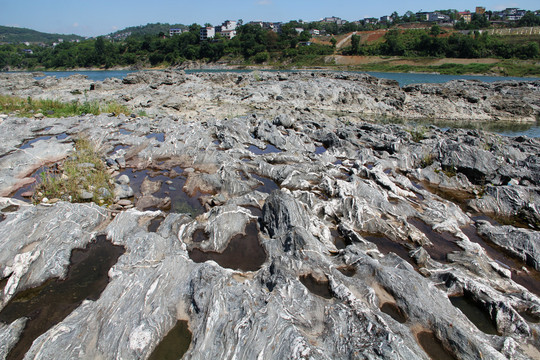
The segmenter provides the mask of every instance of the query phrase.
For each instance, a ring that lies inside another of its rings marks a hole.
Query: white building
[[[169,32],[169,36],[171,37],[175,35],[179,35],[183,33],[185,31],[181,29],[173,28],[175,29],[170,29]]]
[[[231,39],[235,36],[236,36],[236,32],[237,22],[235,21],[226,20],[221,26],[216,26],[214,31],[224,37]]]
[[[202,27],[200,31],[200,40],[203,41],[210,39],[215,37],[215,28],[213,27]]]

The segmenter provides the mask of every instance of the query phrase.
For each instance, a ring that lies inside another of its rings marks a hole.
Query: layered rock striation
[[[539,357],[540,283],[538,274],[540,214],[540,141],[526,137],[509,138],[473,130],[442,130],[430,126],[419,136],[416,129],[326,116],[321,109],[300,115],[312,98],[304,92],[297,104],[304,109],[279,108],[277,99],[262,101],[268,114],[221,118],[201,112],[201,121],[191,121],[188,115],[162,115],[151,118],[108,115],[34,119],[5,118],[0,125],[1,162],[11,165],[1,170],[0,229],[0,307],[0,355],[11,359],[16,344],[24,338],[32,313],[4,322],[18,295],[51,279],[66,277],[75,252],[102,237],[125,250],[108,272],[108,283],[99,296],[88,298],[55,325],[31,339],[25,358],[100,358],[147,359],[178,321],[187,321],[191,342],[184,358],[252,358],[271,359],[382,358],[530,359]],[[44,162],[36,153],[43,145],[51,162],[69,155],[76,137],[84,137],[99,145],[118,186],[117,203],[108,207],[90,203],[72,204],[59,199],[53,204],[33,204],[10,197],[18,187],[30,183],[28,171]],[[320,79],[304,74],[261,74],[261,81],[250,81],[245,74],[189,75],[165,72],[156,77],[150,72],[127,77],[125,85],[110,79],[101,86],[155,86],[157,92],[192,85],[182,96],[201,97],[199,85],[213,81],[215,94],[240,91],[235,82],[255,87],[274,76],[282,86],[303,80],[306,87],[344,81],[352,87],[376,81],[362,76],[325,75]],[[488,320],[492,333],[452,303],[455,296],[466,298],[471,307]],[[22,80],[12,83],[21,93],[34,91]],[[368,85],[406,92],[393,84],[380,83]],[[52,88],[70,80],[49,80]],[[219,87],[229,80],[229,91]],[[273,92],[268,82],[261,90]],[[512,86],[515,90],[535,84]],[[350,96],[360,103],[359,93]]]
[[[220,118],[260,113],[270,116],[286,114],[322,119],[327,115],[373,118],[427,119],[461,121],[504,121],[535,122],[540,113],[540,82],[503,81],[492,83],[456,80],[443,84],[425,84],[409,85],[401,88],[396,81],[380,79],[364,74],[325,72],[263,72],[241,73],[200,73],[186,74],[182,71],[167,70],[131,73],[122,80],[112,78],[96,82],[90,81],[82,75],[75,75],[65,78],[47,77],[36,81],[31,73],[13,74],[0,74],[0,94],[72,101],[116,101],[138,111],[145,111],[148,115],[169,114],[185,119]]]

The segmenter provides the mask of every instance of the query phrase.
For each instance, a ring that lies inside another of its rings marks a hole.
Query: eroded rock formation
[[[44,161],[34,153],[43,147],[48,149],[47,159],[60,159],[70,152],[73,139],[81,135],[98,144],[118,185],[133,191],[134,196],[109,207],[88,203],[32,204],[8,197],[1,198],[0,239],[1,308],[5,308],[17,293],[68,273],[72,249],[88,246],[99,234],[126,250],[108,272],[109,283],[97,299],[87,299],[70,314],[34,340],[25,358],[109,358],[146,359],[179,320],[187,321],[192,340],[184,358],[302,359],[307,358],[394,358],[527,359],[540,357],[540,292],[538,268],[540,141],[528,138],[508,138],[478,131],[429,128],[419,137],[412,128],[324,117],[322,110],[314,117],[289,108],[276,116],[279,100],[265,93],[250,96],[273,108],[265,115],[219,118],[206,114],[201,122],[165,115],[149,118],[99,115],[57,119],[21,119],[7,116],[0,125],[1,161],[6,164],[26,164],[2,170],[1,194],[14,194],[13,184],[28,184],[29,169],[36,168]],[[259,86],[246,75],[164,74],[157,79],[148,74],[129,77],[125,82],[132,87],[158,83],[157,88],[190,85],[181,96],[201,97],[198,86],[211,81],[224,99],[240,85]],[[0,322],[0,356],[5,357],[19,341],[27,316],[8,323]],[[477,312],[484,314],[496,334],[485,333],[449,300],[463,295]],[[283,87],[293,79],[316,91],[309,75],[262,74],[262,83],[275,76]],[[338,74],[313,80],[340,98],[344,94],[331,87]],[[12,84],[12,91],[33,92],[24,79]],[[56,89],[64,81],[47,79],[38,83],[46,89]],[[373,78],[352,75],[349,84],[374,82]],[[428,92],[429,86],[407,89],[404,105],[412,92]],[[365,106],[357,92],[343,99],[354,99],[359,110]],[[103,82],[102,88],[128,86],[112,80]],[[404,92],[393,84],[379,83],[390,91]],[[241,262],[256,254],[245,271]],[[267,84],[259,88],[284,94]],[[302,101],[313,101],[310,94],[301,94]],[[41,138],[22,149],[28,140]],[[511,86],[516,91],[527,86]],[[219,88],[226,83],[231,90]]]

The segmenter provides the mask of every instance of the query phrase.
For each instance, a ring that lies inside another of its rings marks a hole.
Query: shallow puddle
[[[76,249],[72,251],[69,268],[65,280],[51,279],[38,287],[22,291],[9,301],[5,308],[0,313],[0,321],[6,324],[10,324],[15,320],[25,316],[29,319],[19,341],[8,355],[6,359],[22,359],[36,338],[64,319],[86,299],[97,300],[109,282],[108,271],[125,251],[123,247],[114,245],[103,236],[98,236],[95,242],[90,243],[85,249]]]
[[[511,276],[512,280],[521,285],[538,296],[540,296],[540,273],[522,262],[522,261],[507,254],[505,250],[490,242],[485,241],[482,237],[478,235],[476,227],[472,225],[468,225],[468,226],[461,228],[465,235],[473,242],[477,243],[483,247],[489,257],[503,267],[511,270]],[[522,270],[522,268],[526,268],[528,272]]]
[[[151,138],[155,138],[158,142],[164,142],[165,140],[165,134],[163,133],[152,133],[147,135],[146,134],[146,138],[151,139]]]
[[[181,359],[184,354],[188,350],[191,343],[192,335],[188,327],[187,321],[178,320],[176,324],[167,334],[154,350],[148,359],[151,360],[176,360]]]
[[[438,233],[433,230],[432,227],[427,224],[423,221],[417,218],[409,218],[407,221],[425,234],[433,244],[433,246],[424,246],[424,248],[434,260],[441,262],[447,262],[447,254],[454,251],[463,251],[455,242],[459,239],[447,232]]]
[[[475,195],[456,189],[449,189],[443,188],[425,181],[420,181],[418,184],[431,193],[436,195],[459,206],[466,213],[469,209],[468,205],[468,201],[475,198]]]
[[[380,310],[390,316],[395,320],[401,323],[405,323],[406,322],[406,318],[405,316],[399,307],[395,304],[389,302],[386,302],[381,306]]]
[[[208,236],[203,229],[197,229],[192,235],[192,241],[198,243],[202,242],[208,239]]]
[[[244,208],[249,210],[253,216],[260,217],[258,218],[262,217],[262,210],[254,206],[243,206]]]
[[[35,143],[42,140],[48,140],[52,138],[52,136],[42,136],[40,137],[25,141],[19,148],[20,149],[26,149],[31,147]]]
[[[248,148],[248,150],[252,152],[254,154],[259,155],[271,153],[280,153],[283,151],[270,144],[267,144],[265,148],[264,149],[260,149],[260,148],[254,145],[250,145]]]
[[[163,216],[159,216],[151,220],[148,226],[148,232],[157,232],[158,229],[161,224],[165,218]]]
[[[518,313],[520,314],[519,315],[528,322],[531,323],[540,323],[540,318],[532,315],[527,312],[522,311]]]
[[[455,297],[450,297],[451,303],[461,311],[477,328],[487,334],[498,335],[497,330],[488,314],[475,302],[470,297],[466,296],[459,296]]]
[[[130,131],[122,128],[118,128],[120,129],[118,130],[120,134],[125,135],[130,135],[134,132],[132,131]]]
[[[224,251],[221,253],[210,251],[206,252],[196,248],[189,251],[189,255],[192,260],[197,263],[201,263],[206,261],[213,260],[221,266],[227,268],[244,271],[257,271],[264,263],[267,257],[266,253],[259,240],[257,225],[254,220],[246,226],[245,231],[246,235],[239,234],[233,237]],[[195,236],[199,237],[203,235],[205,241],[207,236],[203,233],[194,234],[194,242],[201,242],[195,240]]]
[[[299,277],[300,282],[312,293],[327,299],[331,299],[332,295],[329,284],[328,280],[322,281],[317,280],[311,273],[307,275],[303,275]]]
[[[48,166],[43,166],[39,168],[29,177],[35,178],[35,182],[32,183],[27,185],[20,188],[15,192],[10,195],[10,197],[27,202],[29,202],[31,199],[22,196],[22,194],[30,192],[34,193],[33,192],[37,184],[39,184],[41,180],[41,175],[42,173],[46,173],[52,169]]]
[[[276,182],[271,179],[252,173],[251,172],[251,176],[264,184],[257,186],[254,190],[265,193],[269,194],[273,191],[279,189],[279,187],[276,183]]]
[[[126,145],[121,144],[117,145],[113,148],[114,149],[107,154],[110,155],[114,154],[119,150],[123,149],[127,149],[130,147],[127,145]]]
[[[317,146],[315,149],[315,154],[319,155],[322,154],[328,150],[323,146]]]
[[[394,253],[415,267],[417,267],[413,260],[409,255],[409,251],[404,245],[395,242],[383,235],[377,234],[362,234],[363,238],[368,241],[375,244],[380,252],[385,255],[391,252]]]
[[[204,208],[199,200],[200,194],[198,193],[191,197],[182,190],[187,178],[181,176],[169,177],[164,174],[170,174],[165,170],[161,171],[143,170],[138,171],[131,168],[122,171],[120,175],[127,175],[130,179],[129,186],[133,189],[136,198],[141,195],[140,191],[141,185],[146,177],[153,181],[162,181],[161,189],[152,195],[158,198],[170,197],[171,201],[171,206],[170,211],[174,213],[189,213],[194,217],[205,212]]]
[[[57,141],[58,140],[62,140],[66,139],[69,135],[67,133],[63,133],[56,136]]]
[[[0,293],[3,292],[4,289],[9,279],[9,277],[10,276],[6,277],[0,280]]]
[[[431,359],[436,360],[455,360],[455,357],[446,350],[443,346],[440,340],[436,338],[432,332],[423,331],[417,334],[417,338],[419,343],[423,349]]]
[[[3,213],[15,212],[16,211],[20,208],[18,207],[20,206],[12,204],[5,207],[0,211]]]
[[[337,249],[344,249],[349,245],[352,243],[346,239],[335,229],[331,229],[330,231],[335,245]]]

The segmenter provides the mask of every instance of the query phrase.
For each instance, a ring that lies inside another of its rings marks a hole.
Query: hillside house
[[[211,39],[215,37],[215,28],[211,26],[207,27],[205,27],[201,28],[200,33],[200,39],[201,41],[205,41],[209,39]]]
[[[281,28],[282,24],[281,22],[270,22],[256,21],[252,21],[247,24],[252,25],[259,26],[264,29],[269,30],[270,30],[277,33],[281,32]]]
[[[458,12],[457,17],[458,20],[463,19],[465,23],[470,23],[472,20],[472,13],[471,15],[470,11],[465,11],[463,12]]]
[[[221,26],[216,26],[215,29],[215,33],[219,34],[224,37],[230,39],[231,39],[236,36],[236,32],[237,22],[235,21],[225,20],[227,21],[223,22]]]
[[[432,22],[442,23],[451,21],[450,20],[450,16],[436,12],[419,12],[415,14],[417,18],[421,21]]]
[[[325,17],[325,18],[321,20],[321,22],[328,23],[334,23],[338,25],[343,25],[348,22],[347,21],[342,19],[338,17],[333,16],[331,17]]]
[[[179,35],[188,30],[184,30],[177,28],[173,28],[175,29],[170,29],[169,32],[169,36],[171,37],[175,35]]]

